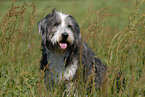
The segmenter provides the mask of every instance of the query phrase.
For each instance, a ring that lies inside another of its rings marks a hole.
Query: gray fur
[[[95,83],[96,81],[98,87],[100,87],[100,85],[103,79],[103,76],[106,70],[106,66],[99,60],[88,46],[82,41],[80,33],[80,29],[78,25],[78,24],[73,17],[67,14],[64,14],[60,12],[58,12],[54,10],[51,14],[49,14],[43,19],[38,23],[38,28],[42,39],[42,43],[41,43],[43,48],[42,52],[41,69],[43,70],[45,65],[49,64],[45,72],[45,79],[47,86],[48,84],[49,89],[52,89],[50,88],[51,84],[53,87],[53,83],[57,83],[58,82],[60,83],[66,80],[75,80],[76,77],[77,79],[77,71],[80,66],[83,65],[83,77],[85,82],[92,73],[93,68],[95,67]],[[66,43],[67,43],[67,48],[64,50],[61,49],[59,45],[58,44],[62,41]],[[65,32],[68,33],[68,38],[65,40],[63,40],[61,34]]]

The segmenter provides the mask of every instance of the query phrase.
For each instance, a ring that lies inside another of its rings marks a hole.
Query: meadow
[[[40,20],[54,8],[65,13],[71,14],[76,20],[79,23],[83,40],[88,43],[88,44],[99,58],[107,65],[107,73],[101,86],[100,91],[96,91],[94,86],[90,94],[87,94],[86,90],[82,88],[84,85],[84,83],[78,84],[78,93],[80,97],[86,97],[86,94],[89,97],[97,97],[101,96],[106,97],[145,97],[145,0],[83,0],[47,0],[38,1],[40,0],[25,1],[23,0],[18,1],[16,0],[12,1],[12,0],[5,1],[1,0],[0,3],[0,97],[9,97],[22,96],[30,97],[28,96],[45,97],[49,96],[52,97],[59,97],[62,92],[61,88],[58,85],[53,92],[47,91],[44,81],[44,72],[40,70],[41,48],[41,38],[38,31],[37,26],[38,21]]]

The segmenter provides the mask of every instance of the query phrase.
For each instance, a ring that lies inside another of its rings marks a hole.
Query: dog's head
[[[73,17],[67,14],[63,14],[62,12],[58,12],[54,10],[53,10],[51,14],[48,14],[45,18],[38,22],[38,26],[39,32],[41,36],[42,40],[42,44],[43,48],[44,46],[48,48],[48,49],[59,50],[66,50],[70,48],[76,44],[77,45],[79,44],[79,40],[81,40],[80,29],[77,22],[76,21]]]

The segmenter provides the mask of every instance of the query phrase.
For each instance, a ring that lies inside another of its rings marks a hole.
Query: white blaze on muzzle
[[[68,15],[64,14],[58,12],[57,14],[59,15],[61,22],[60,26],[59,24],[56,31],[51,39],[51,41],[53,45],[58,43],[58,45],[59,45],[61,49],[66,49],[68,47],[69,43],[70,45],[73,44],[74,38],[74,36],[72,30],[68,28],[68,23],[66,23],[66,19]],[[67,33],[68,35],[66,39],[63,39],[62,35],[63,33]]]

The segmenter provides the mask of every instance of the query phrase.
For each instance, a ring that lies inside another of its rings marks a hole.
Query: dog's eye
[[[72,26],[70,25],[68,25],[68,28],[72,29]]]
[[[60,24],[57,23],[55,23],[54,26],[56,27]]]

